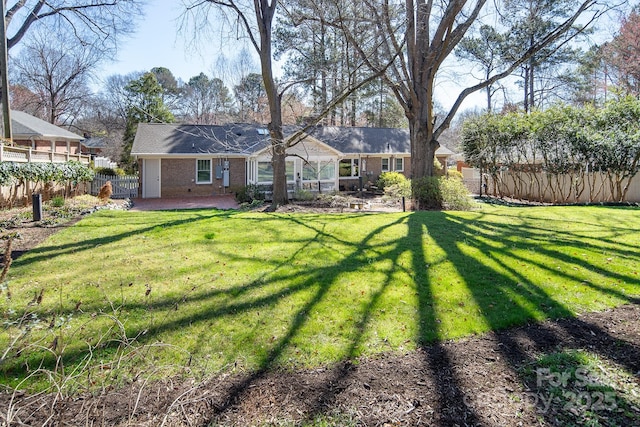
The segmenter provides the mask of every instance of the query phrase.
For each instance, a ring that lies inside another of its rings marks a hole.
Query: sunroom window
[[[273,182],[273,169],[271,161],[259,161],[258,164],[258,182]],[[292,182],[294,179],[294,161],[286,161],[286,173],[287,181]]]
[[[319,180],[323,181],[335,179],[335,167],[334,162],[330,161],[312,161],[308,162],[305,162],[303,166],[303,180],[308,181],[314,181]]]

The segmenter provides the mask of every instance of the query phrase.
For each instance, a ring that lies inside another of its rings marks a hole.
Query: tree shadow
[[[578,256],[547,249],[540,244],[539,229],[524,222],[514,227],[492,222],[490,218],[462,219],[465,217],[437,211],[429,219],[430,235],[436,244],[446,252],[447,256],[463,279],[470,296],[479,307],[483,317],[498,338],[497,352],[501,353],[515,374],[522,376],[520,370],[522,366],[534,362],[531,354],[548,352],[563,348],[587,348],[602,358],[610,358],[630,372],[637,372],[640,365],[640,348],[632,343],[617,339],[601,328],[576,318],[574,313],[541,287],[529,279],[524,271],[518,271],[512,265],[532,265],[578,283],[583,280],[580,276],[565,271],[559,272],[551,267],[525,258],[517,252],[530,243],[514,243],[513,238],[522,239],[532,235],[532,244],[548,258],[558,260],[566,264],[589,270],[606,277],[635,285],[640,285],[639,278],[604,269],[587,262]],[[539,318],[552,318],[571,319],[558,321],[561,330],[548,328],[543,324],[522,329],[524,337],[518,337],[518,333],[500,333],[508,326]],[[589,283],[584,283],[589,287],[614,296],[628,303],[639,304],[639,298],[617,290]],[[566,245],[578,245],[576,236],[572,236],[570,232],[560,232],[558,238]],[[640,253],[639,248],[622,247],[616,255],[636,258]],[[485,263],[465,252],[464,247],[472,246],[480,253],[485,254]],[[496,302],[509,301],[510,320]],[[458,230],[455,234],[440,230]],[[478,277],[486,278],[481,283],[477,283]],[[608,251],[617,252],[609,246]]]
[[[28,251],[28,256],[21,256],[12,263],[14,268],[21,266],[39,262],[67,254],[91,250],[95,250],[98,246],[114,243],[131,237],[149,232],[159,227],[166,228],[189,224],[197,222],[210,220],[217,217],[221,219],[233,217],[237,212],[225,210],[215,211],[207,210],[206,213],[199,214],[196,210],[188,210],[189,215],[182,219],[178,219],[169,221],[160,221],[138,228],[128,231],[115,234],[105,234],[104,236],[61,245],[41,245]],[[85,226],[87,220],[91,220],[93,218],[86,218],[73,225],[74,229]],[[123,216],[113,217],[113,220],[122,220]],[[142,218],[146,218],[149,214],[138,214]],[[127,220],[132,222],[132,216],[128,216]],[[180,211],[172,211],[171,214],[174,215]]]
[[[326,380],[309,393],[300,410],[308,420],[326,412],[340,397],[354,370],[352,362],[358,355],[375,314],[375,309],[390,288],[396,287],[395,274],[399,272],[410,276],[417,303],[418,342],[425,352],[424,365],[435,387],[438,398],[436,409],[442,425],[467,424],[483,424],[482,410],[469,404],[460,369],[455,363],[455,358],[441,341],[445,333],[442,324],[444,305],[439,299],[436,281],[429,268],[440,250],[465,282],[468,293],[490,329],[499,331],[509,326],[545,317],[572,318],[575,314],[508,262],[507,258],[520,263],[531,262],[514,251],[523,247],[513,243],[512,237],[531,234],[536,240],[539,229],[523,224],[519,227],[505,227],[479,214],[470,219],[441,212],[419,212],[384,217],[380,226],[367,232],[357,241],[340,239],[326,229],[328,219],[324,216],[285,215],[271,214],[249,219],[253,221],[285,220],[311,232],[311,236],[286,257],[277,261],[264,260],[269,267],[254,279],[229,288],[219,288],[185,296],[182,303],[212,300],[219,295],[228,297],[214,306],[208,304],[195,314],[163,321],[147,329],[140,342],[149,342],[166,332],[179,330],[192,323],[202,323],[256,310],[270,308],[288,297],[304,293],[304,300],[287,319],[284,333],[273,341],[253,370],[220,392],[219,404],[214,405],[206,422],[214,422],[238,406],[256,383],[281,366],[282,358],[295,344],[296,337],[303,333],[313,311],[328,300],[341,275],[358,270],[364,262],[379,264],[384,278],[367,296],[354,303],[347,345],[339,349],[339,362],[332,366]],[[640,356],[636,345],[616,339],[605,331],[583,322],[578,328],[568,326],[561,332],[541,327],[538,332],[525,337],[540,351],[547,351],[568,342],[587,345],[594,332],[604,337],[594,347],[596,354],[611,354],[608,347],[616,345],[615,359],[622,365],[637,372],[639,357],[632,359],[628,355]],[[299,270],[289,268],[301,254],[313,245],[331,253],[339,247],[348,252],[335,264],[319,265],[301,274]],[[516,374],[523,363],[532,362],[529,351],[510,335],[497,332],[499,344],[495,351],[501,352]],[[603,269],[561,252],[546,249],[544,254],[618,280],[639,284],[638,279]],[[406,226],[406,235],[380,243],[379,239],[389,227]],[[91,250],[100,239],[92,239],[77,245],[68,245],[64,251]],[[175,299],[167,297],[153,302],[155,307],[165,309],[177,303]],[[492,255],[487,258],[479,258],[461,248],[462,241],[481,253]],[[146,309],[145,302],[132,302],[122,306],[127,310]],[[268,288],[276,281],[293,281],[297,279],[295,284],[277,289]],[[630,302],[638,301],[620,291],[611,290],[612,295]],[[192,220],[165,221],[165,227],[184,225]],[[249,259],[253,255],[227,253],[238,260]],[[578,281],[580,276],[562,271],[563,277]],[[507,300],[511,309],[507,316],[500,306]],[[637,256],[639,252],[627,247],[627,256]],[[411,261],[408,267],[399,261],[408,255]],[[158,226],[154,224],[132,234],[148,231]],[[126,232],[110,240],[115,241],[128,237]],[[69,355],[70,359],[82,357],[82,351]],[[567,233],[563,237],[569,245],[572,234]],[[336,216],[348,226],[347,216]],[[254,290],[262,290],[261,295],[251,295]],[[592,284],[600,292],[608,289]],[[538,269],[550,267],[534,263]],[[198,221],[210,218],[203,215]]]

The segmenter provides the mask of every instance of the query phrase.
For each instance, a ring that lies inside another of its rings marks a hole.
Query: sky
[[[241,42],[237,44],[223,43],[216,41],[209,43],[200,43],[197,49],[190,45],[183,34],[179,34],[179,19],[184,10],[183,2],[172,0],[150,0],[146,6],[144,17],[138,21],[136,32],[121,42],[118,52],[114,60],[104,64],[98,72],[98,81],[95,87],[96,92],[101,90],[101,81],[112,75],[117,74],[125,75],[132,72],[147,71],[155,67],[164,67],[169,69],[176,78],[186,82],[192,77],[197,75],[201,72],[211,76],[218,57],[222,54],[232,61],[243,46]],[[470,106],[484,101],[482,97],[476,95],[466,104]],[[441,103],[447,108],[454,101],[453,97],[443,97]],[[458,90],[451,87],[445,92],[457,95]],[[258,61],[256,57],[255,62],[257,67]],[[259,67],[254,71],[259,73]],[[250,52],[252,47],[247,47]]]
[[[207,49],[201,47],[197,50],[190,46],[184,36],[178,34],[179,18],[184,9],[182,2],[173,0],[152,0],[147,3],[144,17],[138,21],[136,32],[122,41],[117,54],[115,60],[102,66],[98,76],[103,79],[111,75],[118,74],[125,75],[132,72],[141,71],[148,71],[155,67],[164,67],[169,69],[175,77],[187,82],[190,78],[202,72],[211,76],[213,66],[218,56],[223,53],[228,57],[233,57],[238,47],[230,46],[226,48],[218,43],[211,43]]]
[[[115,74],[125,75],[136,71],[147,71],[155,67],[167,67],[176,78],[185,82],[202,72],[208,75],[215,74],[214,67],[221,53],[229,60],[234,60],[243,46],[242,42],[234,43],[227,40],[223,42],[214,40],[207,43],[200,42],[197,49],[186,39],[189,35],[179,34],[180,15],[185,11],[182,1],[170,0],[151,0],[146,3],[144,17],[138,21],[135,33],[121,42],[119,50],[113,61],[104,64],[97,74],[99,80]],[[441,80],[438,100],[443,107],[450,108],[461,89],[460,82],[454,77]],[[484,109],[485,101],[483,92],[477,92],[469,97],[465,102],[462,109],[479,107]],[[102,88],[99,81],[95,86],[96,92]],[[260,72],[255,58],[256,68],[255,72]],[[253,52],[250,46],[247,51]]]

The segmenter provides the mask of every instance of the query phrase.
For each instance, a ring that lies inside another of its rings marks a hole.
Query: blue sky
[[[209,47],[205,50],[202,46],[196,51],[182,35],[178,34],[179,18],[184,9],[182,2],[171,0],[152,0],[146,5],[144,18],[138,21],[136,32],[121,43],[119,51],[114,61],[104,64],[98,74],[102,78],[115,74],[126,74],[137,71],[147,71],[154,67],[166,67],[177,77],[186,82],[192,77],[202,72],[210,76],[217,57],[222,53],[229,58],[234,56],[236,48],[226,49],[216,42],[208,43]]]

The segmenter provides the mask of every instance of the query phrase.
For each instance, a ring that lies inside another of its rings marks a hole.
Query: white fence
[[[117,162],[113,162],[110,158],[106,157],[95,157],[94,160],[94,167],[97,168],[109,168],[114,169],[118,166]]]
[[[96,175],[92,183],[91,190],[91,194],[95,196],[99,193],[101,187],[109,181],[111,182],[112,190],[111,198],[115,199],[138,198],[139,176],[118,176]]]

